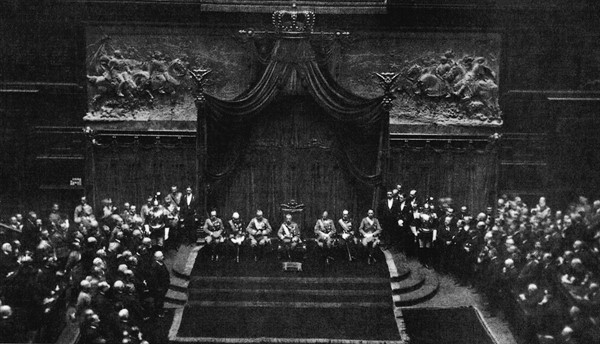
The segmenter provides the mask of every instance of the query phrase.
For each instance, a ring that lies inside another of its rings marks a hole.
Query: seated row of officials
[[[369,210],[366,217],[362,219],[357,230],[350,218],[348,210],[344,210],[341,217],[337,222],[337,227],[326,210],[316,222],[314,229],[314,237],[308,238],[303,235],[297,223],[293,221],[291,214],[286,214],[285,219],[275,233],[273,229],[261,210],[257,210],[255,217],[246,225],[241,221],[239,213],[233,213],[231,219],[225,223],[217,216],[217,212],[213,210],[201,228],[201,232],[213,261],[225,258],[235,259],[239,263],[241,251],[249,248],[255,261],[264,257],[266,252],[276,250],[280,259],[299,261],[305,258],[310,243],[320,251],[326,264],[331,264],[335,257],[343,256],[350,262],[364,255],[368,264],[375,263],[375,250],[380,243],[380,236],[382,228],[373,210]]]

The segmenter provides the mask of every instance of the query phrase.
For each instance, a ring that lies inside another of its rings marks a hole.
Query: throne
[[[294,221],[300,224],[304,223],[303,218],[305,205],[300,203],[293,199],[286,203],[280,204],[280,207],[282,215],[282,221],[284,221],[287,214],[291,214]],[[293,271],[297,272],[302,271],[302,262],[287,261],[282,263],[282,269],[285,271]],[[302,236],[302,227],[301,230],[301,238]]]

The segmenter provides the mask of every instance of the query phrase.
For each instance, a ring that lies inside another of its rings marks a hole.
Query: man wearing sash
[[[286,258],[290,260],[295,259],[291,256],[296,252],[303,254],[304,246],[300,236],[300,231],[299,227],[296,223],[292,221],[292,214],[286,214],[285,220],[281,225],[277,234],[280,240],[278,247],[278,254],[280,258]]]
[[[218,219],[216,210],[212,210],[210,213],[210,217],[206,220],[202,230],[206,234],[205,241],[207,245],[210,249],[212,261],[219,261],[219,255],[222,255],[222,245],[225,240],[224,233],[224,226],[222,221],[219,217]]]
[[[264,256],[265,251],[266,247],[271,241],[269,237],[272,231],[272,229],[267,219],[263,217],[263,213],[261,210],[257,210],[256,215],[249,223],[246,229],[249,235],[250,241],[254,256],[255,261],[258,261],[259,258]]]
[[[228,222],[228,238],[229,236],[228,247],[231,249],[230,252],[235,250],[235,258],[238,264],[240,260],[240,252],[243,246],[246,241],[247,235],[240,217],[239,213],[234,212],[231,219]]]
[[[164,245],[164,241],[166,222],[166,212],[164,208],[160,205],[158,200],[152,200],[152,208],[148,209],[148,214],[145,219],[145,225],[144,227],[147,234],[149,234],[152,240],[153,244],[158,246],[160,251]]]
[[[421,263],[428,269],[432,263],[433,256],[432,251],[433,242],[437,240],[437,215],[430,210],[429,203],[425,203],[422,210],[415,217],[414,227],[411,228],[417,239],[418,243],[418,253]]]
[[[358,239],[355,233],[355,229],[349,216],[349,210],[343,210],[342,217],[338,220],[338,224],[340,237],[340,246],[346,249],[347,256],[349,261],[353,261],[356,256],[356,247],[358,243]]]
[[[168,232],[168,234],[165,239],[171,246],[176,247],[178,243],[179,237],[179,208],[175,202],[172,198],[165,198],[165,210]]]
[[[324,252],[326,264],[330,264],[333,259],[333,251],[336,246],[338,241],[336,229],[333,220],[328,218],[328,212],[324,211],[321,218],[317,220],[314,229],[318,245]]]
[[[361,243],[363,247],[367,250],[368,256],[367,262],[370,264],[376,261],[374,257],[375,248],[379,245],[380,241],[379,237],[382,231],[382,229],[377,218],[374,217],[374,212],[371,208],[368,212],[367,217],[363,218],[360,225],[359,230],[361,237]]]

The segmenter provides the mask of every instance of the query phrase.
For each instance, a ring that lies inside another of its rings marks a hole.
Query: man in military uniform
[[[231,219],[228,222],[228,230],[227,232],[229,240],[227,242],[227,247],[231,249],[235,249],[235,259],[239,264],[240,258],[240,254],[243,246],[247,239],[247,234],[245,230],[239,214],[238,212],[234,212]]]
[[[166,204],[170,203],[174,203],[179,208],[183,195],[180,191],[179,192],[177,186],[173,185],[172,187],[171,185],[171,192],[165,196],[164,201]]]
[[[322,249],[325,257],[326,264],[330,264],[333,259],[333,252],[337,245],[338,241],[337,232],[333,220],[328,218],[328,212],[324,211],[321,218],[317,220],[315,225],[314,230],[316,237],[318,246]]]
[[[75,207],[74,214],[74,223],[79,226],[82,226],[86,228],[97,226],[97,222],[94,214],[93,213],[93,209],[87,202],[87,198],[83,195],[80,200],[80,204]]]
[[[374,217],[374,212],[371,208],[367,213],[367,217],[363,218],[359,227],[359,231],[361,235],[361,243],[364,248],[367,252],[368,256],[367,263],[370,264],[376,261],[374,256],[375,252],[375,248],[381,243],[379,237],[382,231],[381,226],[377,218]]]
[[[221,219],[217,217],[217,213],[216,210],[211,210],[209,218],[207,218],[202,229],[203,233],[206,235],[205,240],[206,244],[210,250],[211,254],[211,261],[218,261],[220,257],[218,255],[222,255],[222,245],[225,241],[224,230],[225,230],[224,225]]]
[[[433,247],[433,242],[437,240],[437,216],[431,211],[428,203],[425,203],[422,210],[415,217],[414,232],[418,242],[418,250],[419,259],[426,268],[431,268],[433,257],[432,251]]]
[[[356,256],[356,248],[358,244],[358,239],[355,232],[355,229],[349,216],[349,210],[343,210],[342,216],[338,221],[338,232],[340,236],[340,246],[346,249],[347,256],[350,262],[354,260]]]
[[[286,258],[290,260],[296,260],[296,254],[304,254],[305,246],[301,239],[301,235],[299,227],[296,223],[292,221],[292,215],[286,213],[285,220],[280,227],[277,234],[280,241],[278,247],[278,254],[280,258]]]
[[[269,235],[271,234],[272,230],[268,220],[265,217],[264,219],[262,210],[257,210],[256,215],[249,223],[246,229],[249,235],[250,243],[252,248],[255,261],[264,256],[267,247],[271,242]]]
[[[146,233],[150,235],[153,243],[155,245],[160,249],[164,246],[164,241],[166,222],[166,212],[164,208],[160,205],[158,200],[154,200],[152,203],[152,208],[150,209],[145,221],[146,221],[145,227]]]

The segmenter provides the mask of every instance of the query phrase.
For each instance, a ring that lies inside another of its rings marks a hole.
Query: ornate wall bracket
[[[392,107],[392,103],[395,98],[394,93],[396,89],[395,85],[397,80],[401,73],[391,72],[375,72],[374,74],[379,80],[379,86],[383,89],[384,93],[384,97],[382,101],[383,106],[386,111],[390,111]]]

